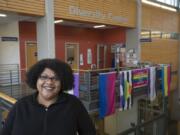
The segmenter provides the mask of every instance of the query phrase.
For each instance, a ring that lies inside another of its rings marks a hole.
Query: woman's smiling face
[[[48,68],[45,68],[44,70],[39,77],[37,81],[37,89],[39,93],[38,94],[39,98],[40,98],[46,101],[52,100],[56,99],[60,91],[61,87],[61,83],[59,79],[54,72],[54,71]]]

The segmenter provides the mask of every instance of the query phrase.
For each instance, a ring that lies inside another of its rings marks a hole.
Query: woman
[[[38,90],[35,94],[25,97],[18,101],[11,110],[5,123],[1,135],[76,135],[77,133],[80,135],[95,135],[95,129],[93,124],[87,112],[82,104],[75,96],[64,93],[65,89],[66,90],[72,89],[74,81],[72,71],[69,65],[63,62],[56,59],[45,59],[40,61],[30,68],[26,75],[27,79],[27,84],[32,88]]]

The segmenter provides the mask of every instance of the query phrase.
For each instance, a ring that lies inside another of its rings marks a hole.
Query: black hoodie
[[[80,135],[96,135],[95,128],[86,110],[80,101],[75,96],[63,93],[60,94],[58,99],[56,103],[53,104],[47,108],[41,105],[37,102],[37,93],[34,94],[26,97],[25,97],[18,101],[13,107],[8,116],[6,120],[3,128],[0,134],[1,135],[77,135],[77,133]]]

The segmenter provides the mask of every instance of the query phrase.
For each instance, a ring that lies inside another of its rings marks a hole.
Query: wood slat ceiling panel
[[[55,0],[54,4],[55,6],[55,17],[59,18],[75,20],[79,20],[83,21],[100,23],[107,24],[123,26],[134,27],[136,26],[136,2],[133,0],[119,0],[115,1],[109,0],[104,1],[102,0],[87,0],[89,1],[81,0],[65,0],[67,1],[59,0]],[[100,17],[92,17],[92,15],[79,15],[78,13],[79,11],[78,10],[89,12],[89,14],[93,13],[98,12],[97,14],[102,14],[98,16]],[[70,6],[74,6],[79,9],[76,10],[77,15],[71,14],[69,12],[69,8]],[[112,15],[113,17],[115,19],[112,19]],[[116,16],[116,20],[115,18]]]
[[[0,10],[9,11],[17,12],[18,13],[29,14],[33,15],[42,16],[45,14],[44,0],[30,0],[32,1],[26,0],[0,0]]]

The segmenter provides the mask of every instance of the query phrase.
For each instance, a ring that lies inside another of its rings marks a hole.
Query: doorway
[[[28,69],[37,62],[37,43],[32,41],[28,41],[27,43],[26,41],[26,69]]]
[[[70,65],[72,69],[79,69],[79,44],[77,43],[65,43],[65,62],[66,62]]]
[[[102,69],[106,67],[106,60],[107,46],[106,45],[102,45],[98,44],[97,47],[97,67],[98,69]]]

